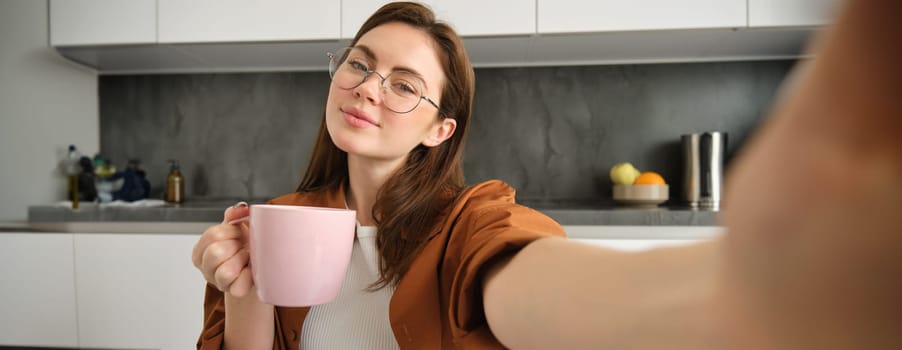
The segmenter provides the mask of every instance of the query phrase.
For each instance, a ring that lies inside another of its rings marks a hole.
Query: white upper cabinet
[[[536,24],[536,11],[535,0],[499,0],[495,1],[475,0],[428,0],[422,2],[430,6],[440,20],[449,22],[461,36],[473,37],[477,36],[528,35],[535,34]],[[367,18],[383,5],[392,1],[376,0],[342,0],[342,20],[341,37],[348,39],[353,38],[357,31]]]
[[[433,9],[439,19],[449,22],[463,38],[472,62],[477,67],[566,65],[747,60],[752,59],[789,59],[799,57],[810,35],[830,20],[840,0],[446,0],[421,0]],[[388,0],[50,0],[51,42],[64,56],[108,74],[126,74],[314,70],[326,70],[324,53],[352,38],[366,19]]]
[[[794,26],[816,26],[830,23],[835,12],[841,2],[837,0],[748,0],[748,19],[750,27],[771,27]]]
[[[746,0],[570,0],[537,0],[538,12],[538,33],[563,33],[681,29],[712,28],[733,28],[746,26]]]
[[[156,19],[156,0],[50,0],[50,42],[52,46],[103,45],[156,43],[157,26]]]
[[[261,0],[257,1],[235,0],[158,0],[159,43],[241,42],[293,41],[339,39],[340,17],[341,2],[332,0]]]

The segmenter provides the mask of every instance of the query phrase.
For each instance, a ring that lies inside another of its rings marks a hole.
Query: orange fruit
[[[651,171],[647,171],[640,174],[636,179],[633,184],[636,185],[666,185],[664,178],[660,174]]]

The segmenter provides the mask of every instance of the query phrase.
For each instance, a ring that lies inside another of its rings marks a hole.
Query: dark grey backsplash
[[[782,80],[795,62],[791,61],[760,61],[748,62],[478,69],[475,108],[464,160],[468,183],[494,178],[503,179],[518,189],[518,197],[531,202],[594,202],[610,198],[609,168],[617,162],[630,161],[640,169],[660,172],[671,185],[672,199],[679,195],[682,166],[679,144],[680,134],[710,130],[729,132],[728,161],[765,115]],[[101,76],[100,89],[101,152],[121,168],[130,157],[140,159],[158,196],[165,183],[168,159],[179,159],[186,179],[188,197],[226,198],[267,198],[294,190],[305,169],[324,108],[329,81],[326,72],[279,73]]]

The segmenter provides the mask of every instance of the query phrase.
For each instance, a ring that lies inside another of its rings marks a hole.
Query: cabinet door
[[[655,240],[659,239],[666,240],[699,240],[710,239],[725,234],[726,230],[721,226],[659,226],[655,225],[647,226],[605,225],[563,225],[568,237],[572,239],[610,239],[619,240],[624,239],[629,240],[646,239]]]
[[[255,1],[233,0],[159,0],[159,43],[237,42],[339,39],[341,2],[329,0],[265,0]]]
[[[98,45],[117,44],[144,44],[156,42],[156,0],[50,0],[50,42],[52,46]]]
[[[71,234],[33,233],[0,233],[0,326],[0,346],[77,347],[77,334],[75,288],[73,262],[73,243]]]
[[[428,0],[422,2],[431,7],[439,20],[445,21],[452,25],[460,36],[515,35],[527,35],[534,34],[536,30],[535,9],[535,0],[504,0],[492,1],[470,0]],[[343,0],[342,17],[342,38],[353,38],[357,31],[367,18],[383,5],[392,1],[376,0]]]
[[[191,264],[191,251],[198,235],[147,234],[74,234],[74,242],[77,280],[78,324],[79,346],[85,348],[132,348],[179,349],[193,348],[202,328],[204,280]]]
[[[746,26],[746,0],[537,0],[538,33],[560,33],[678,29],[709,28],[730,28]]]
[[[831,20],[840,2],[837,0],[748,0],[749,22],[749,27],[801,26],[814,26],[828,24]]]

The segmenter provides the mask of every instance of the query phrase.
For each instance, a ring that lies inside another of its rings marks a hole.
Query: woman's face
[[[381,88],[382,78],[394,72],[410,72],[422,81],[424,89],[416,94],[425,96],[441,106],[442,88],[445,80],[434,42],[429,35],[407,24],[392,22],[374,28],[362,36],[353,50],[355,69],[368,69],[379,73],[369,75],[364,82],[355,88],[344,89],[333,81],[330,87],[326,108],[326,123],[329,134],[338,148],[347,152],[350,157],[362,157],[377,160],[395,161],[405,159],[408,153],[417,145],[436,146],[451,136],[456,125],[452,118],[438,118],[438,109],[424,99],[409,113],[396,113],[384,104],[385,95]],[[350,58],[344,65],[351,63]]]

